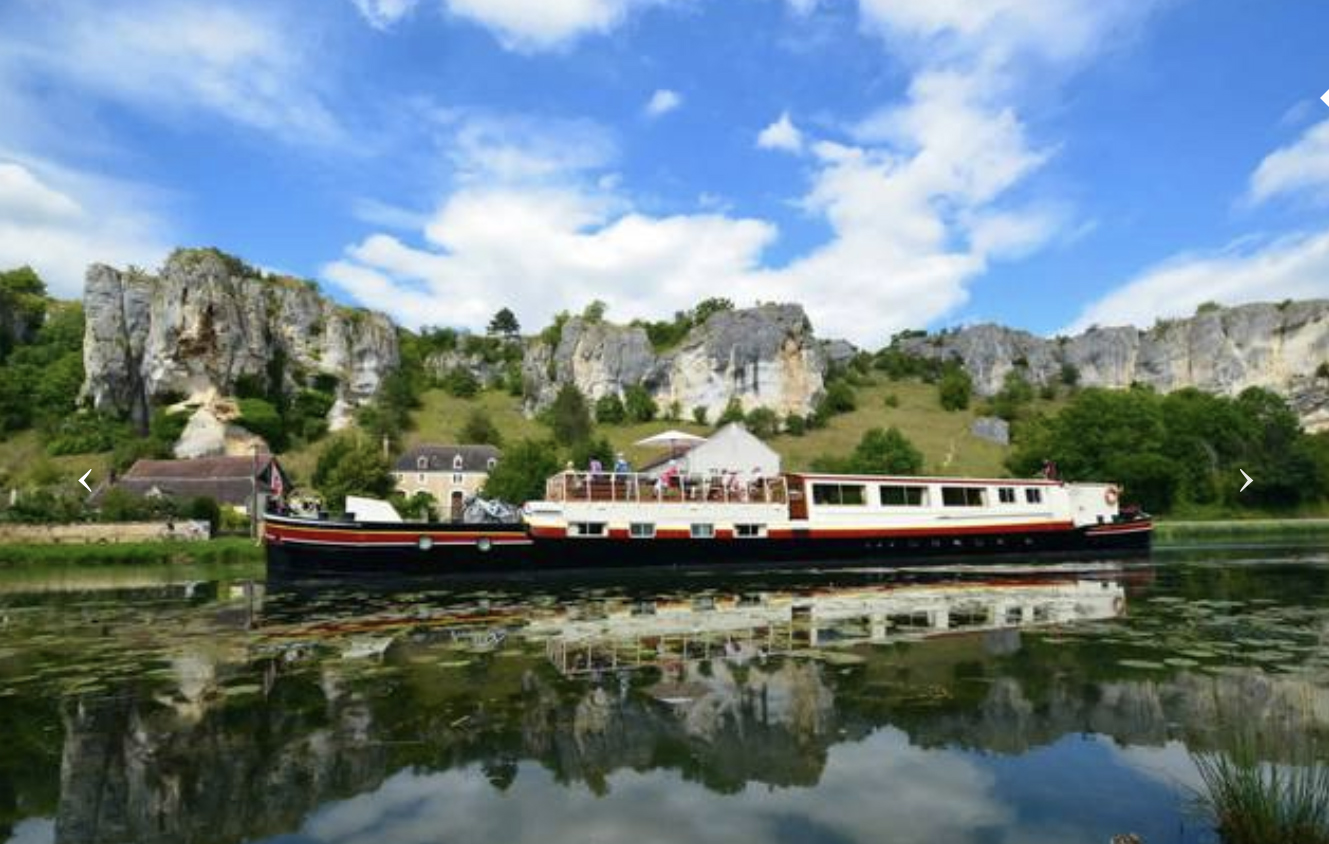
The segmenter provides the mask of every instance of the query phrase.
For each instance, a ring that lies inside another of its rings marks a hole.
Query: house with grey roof
[[[393,469],[397,489],[407,496],[420,492],[428,492],[437,500],[445,515],[455,521],[461,520],[465,500],[479,493],[488,477],[489,473],[498,463],[502,453],[495,447],[488,445],[447,444],[443,445],[426,444],[407,449],[397,460]]]

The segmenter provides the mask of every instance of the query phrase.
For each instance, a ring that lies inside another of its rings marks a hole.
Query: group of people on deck
[[[760,485],[762,478],[760,468],[754,468],[748,477],[738,470],[723,471],[710,479],[706,487],[710,492],[726,493],[732,497],[747,500],[751,484]],[[685,477],[677,458],[670,458],[665,465],[654,477],[653,490],[656,498],[665,498],[671,490],[685,491]],[[596,456],[590,457],[587,464],[587,473],[592,482],[611,476],[631,476],[633,471],[623,452],[616,453],[612,472],[606,472],[603,462]],[[572,461],[568,461],[564,471],[571,473],[576,471]],[[635,485],[636,477],[624,481]],[[696,488],[688,483],[687,488]]]

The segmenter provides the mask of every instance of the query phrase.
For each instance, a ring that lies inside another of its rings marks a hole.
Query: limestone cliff
[[[685,415],[697,407],[705,407],[711,420],[717,418],[731,399],[737,399],[746,411],[763,406],[782,414],[810,412],[823,389],[827,357],[822,344],[817,341],[801,306],[790,304],[768,304],[752,308],[717,312],[691,330],[676,348],[660,352],[653,349],[645,328],[571,319],[564,324],[556,345],[537,338],[529,341],[522,370],[529,411],[547,406],[563,384],[573,383],[593,401],[610,393],[621,395],[628,387],[639,384],[648,389],[662,409],[676,402]]]
[[[935,335],[903,339],[899,345],[904,351],[926,357],[959,359],[973,378],[977,392],[988,396],[1000,389],[1006,374],[1019,368],[1033,384],[1057,383],[1073,366],[1081,386],[1125,387],[1137,382],[1165,391],[1189,387],[1231,396],[1250,386],[1263,387],[1285,395],[1311,429],[1329,428],[1329,379],[1317,377],[1317,369],[1329,359],[1329,299],[1278,303],[1256,303],[1227,308],[1206,308],[1190,318],[1162,321],[1146,331],[1132,327],[1092,328],[1080,335],[1050,339],[992,324],[978,325]]]
[[[337,377],[337,399],[329,418],[335,428],[346,424],[351,409],[374,396],[384,375],[399,363],[395,328],[384,315],[343,307],[321,296],[313,285],[290,278],[266,276],[214,250],[177,250],[157,275],[94,264],[87,272],[84,294],[86,317],[84,394],[96,408],[129,414],[137,421],[145,420],[149,404],[169,398],[210,406],[216,396],[232,393],[238,380],[247,376],[268,384],[279,378],[283,390],[294,390],[321,374]]]

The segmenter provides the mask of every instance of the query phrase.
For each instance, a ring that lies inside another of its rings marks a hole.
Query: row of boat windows
[[[601,522],[575,522],[568,525],[568,534],[572,536],[601,537],[608,535],[607,523]],[[634,522],[629,524],[629,537],[636,539],[648,539],[656,536],[656,524],[646,522]],[[742,538],[754,538],[764,536],[766,532],[765,524],[734,524],[733,535]],[[715,538],[715,528],[713,523],[693,523],[688,527],[691,538],[704,539]]]
[[[865,506],[868,501],[868,486],[860,484],[814,483],[812,487],[812,501],[818,505],[851,506]],[[912,485],[880,485],[878,489],[880,504],[884,506],[903,506],[922,507],[929,506],[930,492],[928,486]],[[942,486],[941,491],[942,505],[948,507],[982,507],[987,505],[988,489],[984,487],[958,486]],[[1016,487],[1001,487],[997,489],[999,504],[1015,504],[1018,500]],[[1023,500],[1028,504],[1042,504],[1042,489],[1035,487],[1025,487]]]

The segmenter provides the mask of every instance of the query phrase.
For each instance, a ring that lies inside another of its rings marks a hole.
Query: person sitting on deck
[[[600,460],[597,456],[593,456],[589,459],[588,468],[592,480],[597,479],[603,472],[603,466]]]
[[[616,455],[614,467],[614,472],[617,474],[631,474],[631,467],[629,463],[625,458],[623,453],[619,451]]]
[[[679,469],[676,460],[671,458],[667,467],[656,479],[655,487],[656,497],[661,498],[668,489],[677,485],[680,478]]]

